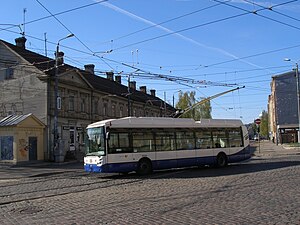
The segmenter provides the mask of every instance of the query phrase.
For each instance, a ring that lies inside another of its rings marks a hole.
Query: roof
[[[27,118],[31,116],[33,114],[29,113],[31,114],[23,115],[10,115],[6,117],[1,120],[0,121],[0,127],[9,126],[15,126],[19,124],[19,123],[23,121]]]
[[[183,118],[156,117],[127,117],[125,118],[115,119],[111,119],[100,121],[91,124],[86,128],[91,128],[103,126],[107,126],[117,128],[130,128],[128,127],[137,128],[137,127],[144,128],[167,128],[165,127],[172,128],[170,127],[177,128],[187,128],[204,127],[202,128],[211,127],[239,127],[243,125],[241,121],[239,120],[214,119],[203,119],[199,121],[194,121],[193,119]]]
[[[284,78],[288,78],[292,76],[295,76],[296,74],[296,72],[294,71],[290,71],[288,72],[272,76],[273,79]]]
[[[18,46],[12,44],[2,40],[0,40],[0,41],[12,50],[14,51],[27,61],[37,68],[38,69],[44,72],[47,71],[46,73],[50,75],[54,75],[55,71],[55,59],[50,58],[31,51]],[[61,73],[67,70],[73,69],[76,68],[66,64],[63,65],[65,66],[59,66],[59,72]]]
[[[80,69],[67,64],[62,64],[64,65],[59,66],[59,73],[61,73],[72,70],[79,72],[95,90],[101,91],[122,97],[127,98],[128,94],[128,87],[119,83],[93,74],[85,70]],[[54,75],[55,71],[55,60],[53,59],[39,54],[17,46],[2,40],[0,40],[2,43],[14,51],[27,61],[40,70],[49,75]],[[149,106],[154,105],[158,107],[164,107],[164,101],[157,97],[144,93],[140,91],[131,89],[130,98],[135,101],[142,102],[147,104],[149,101]],[[166,104],[167,109],[175,111],[175,109],[167,103]]]
[[[85,79],[91,84],[94,89],[103,91],[107,93],[127,98],[128,94],[128,87],[119,83],[90,73],[86,71],[82,70],[80,70],[80,72]],[[145,93],[137,90],[131,89],[130,92],[130,99],[136,101],[145,103],[149,102],[149,106],[154,105],[160,107],[164,107],[164,101],[157,97]],[[170,105],[166,103],[166,107],[169,109],[174,109]]]

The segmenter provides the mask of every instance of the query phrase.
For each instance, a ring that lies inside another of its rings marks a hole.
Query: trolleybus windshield
[[[96,128],[91,128],[87,129],[88,142],[86,155],[89,156],[93,155],[97,156],[101,156],[105,155],[105,138],[104,127],[100,127]]]

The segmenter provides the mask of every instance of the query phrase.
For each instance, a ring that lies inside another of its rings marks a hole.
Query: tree
[[[260,134],[265,137],[268,137],[269,133],[268,126],[268,111],[267,113],[264,109],[262,112],[261,120],[260,129]]]
[[[264,109],[260,117],[261,121],[260,125],[258,125],[254,122],[253,121],[252,126],[254,133],[258,133],[259,130],[260,135],[260,136],[265,137],[269,137],[268,119],[268,111],[267,113]],[[259,129],[258,128],[259,126]]]
[[[205,118],[209,119],[212,118],[211,115],[211,106],[210,101],[208,101],[204,103],[195,107],[191,110],[181,116],[181,118],[192,118],[195,120],[199,120]],[[182,109],[183,110],[193,106],[195,104],[200,101],[202,100],[200,99],[196,99],[196,95],[195,91],[190,91],[192,92],[179,92],[179,99],[176,105],[177,110],[178,109]]]

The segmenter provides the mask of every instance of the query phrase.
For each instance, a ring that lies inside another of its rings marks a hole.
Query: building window
[[[103,115],[106,116],[107,116],[107,103],[104,103],[103,106]]]
[[[12,79],[13,77],[14,72],[13,68],[7,68],[6,70],[5,79]]]
[[[98,104],[99,104],[97,99],[96,101],[95,99],[93,108],[94,114],[98,114]]]
[[[123,106],[120,106],[120,115],[119,113],[120,117],[123,117]]]
[[[81,112],[86,112],[86,100],[87,99],[83,98],[81,100]]]
[[[116,106],[114,105],[112,105],[112,116],[115,117],[116,117]]]
[[[74,96],[69,96],[69,111],[74,111]]]

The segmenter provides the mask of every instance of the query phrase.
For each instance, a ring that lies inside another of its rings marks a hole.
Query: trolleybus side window
[[[144,152],[155,151],[154,140],[153,133],[148,130],[146,130],[145,129],[137,132],[133,132],[132,135],[132,139],[133,139],[132,143],[133,147],[133,152]]]
[[[207,149],[212,148],[212,140],[211,131],[207,129],[202,129],[204,130],[198,130],[195,132],[196,140],[196,148],[199,149]]]
[[[130,146],[130,133],[116,130],[111,130],[110,133],[110,137],[108,145],[109,147],[109,153],[125,153],[132,152],[132,148]]]
[[[212,132],[213,140],[213,144],[214,148],[224,148],[228,147],[228,138],[226,134],[226,129],[219,129],[217,130],[213,130]]]
[[[243,142],[241,130],[240,128],[233,128],[229,130],[229,139],[230,147],[241,147],[243,146]]]
[[[171,151],[175,150],[175,132],[172,130],[157,130],[155,139],[156,141],[156,151]]]
[[[177,150],[194,149],[195,147],[195,141],[194,132],[186,130],[187,131],[181,130],[180,130],[176,132],[176,146]]]

